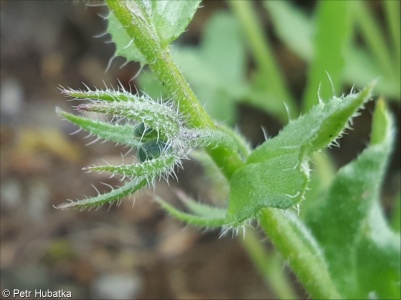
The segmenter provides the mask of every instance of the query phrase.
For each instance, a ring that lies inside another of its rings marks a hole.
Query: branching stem
[[[180,112],[187,118],[188,126],[195,128],[207,128],[216,129],[216,125],[200,104],[195,95],[173,61],[167,48],[163,48],[158,38],[141,17],[133,15],[125,5],[129,2],[123,1],[107,0],[108,7],[116,16],[130,37],[135,40],[135,45],[139,49],[146,59],[151,69],[160,81],[171,91],[173,98],[179,108]],[[223,146],[210,146],[206,147],[207,151],[212,158],[221,169],[224,175],[229,179],[236,169],[242,166],[243,162],[238,152],[233,149],[228,149]]]

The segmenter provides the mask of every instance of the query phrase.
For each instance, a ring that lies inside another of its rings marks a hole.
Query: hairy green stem
[[[173,93],[173,99],[179,106],[180,111],[192,117],[188,121],[190,125],[196,128],[208,127],[215,128],[214,124],[212,120],[197,100],[194,94],[178,69],[174,63],[168,50],[162,47],[161,43],[155,33],[142,18],[138,16],[134,16],[127,6],[129,2],[117,0],[107,0],[107,4],[109,8],[117,18],[124,28],[127,34],[135,41],[135,45],[141,52],[148,62],[149,66],[166,88]]]
[[[277,209],[271,208],[263,210],[260,220],[261,225],[266,233],[270,238],[275,246],[281,253],[288,262],[298,279],[313,299],[342,299],[333,282],[324,259],[317,246],[314,239],[306,229],[302,225],[300,222],[296,222],[296,219],[289,214]]]

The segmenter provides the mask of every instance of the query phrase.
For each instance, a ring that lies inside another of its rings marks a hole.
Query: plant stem
[[[275,246],[287,260],[298,279],[313,299],[342,299],[335,286],[328,271],[326,263],[314,239],[309,232],[299,220],[290,214],[284,212],[273,208],[265,208],[260,218],[260,222],[263,229],[270,238]]]
[[[140,17],[133,14],[127,7],[127,1],[115,0],[107,0],[108,7],[112,11],[124,28],[129,36],[135,40],[135,45],[146,59],[151,69],[160,81],[171,91],[173,100],[175,101],[181,113],[185,115],[188,125],[195,128],[209,128],[216,129],[216,125],[201,105],[175,64],[167,48],[163,48],[157,36],[150,26]],[[224,175],[229,179],[236,169],[240,167],[244,164],[237,152],[221,145],[217,147],[206,147],[207,151],[212,158],[221,169]]]
[[[187,122],[194,127],[200,128],[205,127],[215,127],[212,120],[197,100],[196,97],[175,65],[168,50],[163,48],[156,34],[148,24],[140,17],[133,14],[126,6],[130,2],[118,0],[107,0],[107,4],[109,8],[118,19],[128,35],[135,41],[135,45],[146,59],[151,69],[157,76],[160,81],[165,85],[168,90],[172,91],[174,100],[179,106],[180,111],[191,117]]]

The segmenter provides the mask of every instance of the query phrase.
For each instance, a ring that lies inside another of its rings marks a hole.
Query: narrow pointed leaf
[[[180,197],[180,198],[188,209],[194,214],[202,217],[209,218],[224,219],[226,214],[226,209],[212,206],[195,201],[193,199],[189,198],[182,196],[184,197]]]
[[[131,194],[145,186],[147,182],[146,179],[141,178],[127,183],[125,185],[119,188],[114,189],[108,193],[100,194],[98,196],[80,200],[68,202],[59,205],[55,208],[61,209],[74,208],[80,208],[84,209],[88,208],[101,206],[101,205],[115,202]]]
[[[103,102],[95,102],[97,103],[82,104],[76,107],[80,111],[91,111],[114,115],[123,116],[129,119],[144,123],[146,127],[150,127],[164,134],[169,137],[176,135],[179,131],[180,125],[179,117],[178,113],[168,106],[164,104],[160,104],[155,102],[113,102],[109,103]]]
[[[207,183],[210,184],[210,189],[209,194],[210,192],[212,198],[217,199],[228,199],[228,184],[227,180],[223,175],[220,170],[210,156],[205,153],[205,152],[194,150],[190,152],[190,158],[198,161],[202,165],[203,171],[206,177],[207,178],[212,179]]]
[[[302,58],[308,61],[312,60],[313,56],[313,46],[312,42],[313,32],[313,19],[309,18],[302,10],[298,9],[290,1],[263,1],[264,6],[267,8],[276,33],[279,37],[288,47]],[[293,29],[296,28],[296,31]]]
[[[82,117],[78,116],[65,112],[58,108],[56,111],[58,114],[83,129],[98,137],[99,138],[133,147],[137,147],[141,144],[138,140],[134,139],[134,132],[135,128],[130,125],[122,125],[106,123],[106,122],[97,121]]]
[[[156,199],[164,210],[165,210],[174,217],[178,219],[191,225],[203,227],[208,228],[217,228],[222,226],[227,225],[224,218],[218,218],[207,216],[202,216],[186,213],[179,210],[165,201],[159,198]]]
[[[87,167],[86,170],[93,171],[104,172],[104,171],[123,176],[132,177],[144,177],[150,182],[158,176],[164,174],[168,174],[172,171],[175,164],[179,158],[175,155],[163,155],[158,158],[147,160],[139,164],[108,165],[102,166],[95,166]]]
[[[343,83],[343,79],[342,75],[345,68],[345,58],[344,53],[349,47],[350,40],[352,36],[352,21],[350,12],[351,6],[350,1],[341,1],[337,2],[329,1],[322,1],[317,3],[317,7],[315,17],[315,25],[313,37],[313,46],[314,52],[312,61],[309,65],[307,86],[306,86],[303,98],[303,111],[306,112],[315,105],[317,104],[316,94],[316,90],[320,89],[322,97],[325,101],[333,94],[332,90],[338,93],[341,89]],[[322,78],[325,78],[326,74],[329,74],[330,78],[322,83]]]
[[[112,90],[108,89],[104,90],[88,90],[84,90],[64,89],[64,87],[61,91],[62,94],[66,96],[74,99],[89,100],[94,100],[111,101],[109,102],[118,101],[126,101],[139,102],[137,101],[144,102],[150,101],[152,100],[145,95],[141,96],[134,95],[129,92],[125,90]]]

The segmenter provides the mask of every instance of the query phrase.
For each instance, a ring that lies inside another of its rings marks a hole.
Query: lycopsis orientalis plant
[[[184,198],[185,210],[179,210],[158,196],[154,198],[172,216],[189,224],[203,228],[220,228],[224,231],[244,229],[255,219],[288,263],[310,296],[317,299],[364,298],[399,298],[400,278],[400,238],[387,224],[380,206],[380,189],[395,134],[392,118],[383,99],[376,103],[369,145],[356,160],[343,167],[333,177],[325,192],[305,217],[298,216],[296,211],[313,198],[311,165],[312,160],[318,169],[321,165],[315,155],[336,142],[350,125],[352,119],[371,97],[375,82],[358,91],[339,97],[333,96],[327,100],[320,96],[307,100],[315,105],[298,118],[290,120],[277,136],[270,138],[253,150],[249,147],[243,136],[222,123],[213,120],[200,103],[174,61],[169,46],[186,29],[201,1],[156,1],[144,0],[132,1],[108,0],[107,30],[116,46],[115,56],[121,56],[130,61],[136,61],[149,68],[168,93],[168,100],[155,99],[144,93],[133,94],[122,87],[102,90],[87,88],[83,90],[60,88],[66,97],[81,101],[75,108],[77,112],[94,112],[111,116],[111,122],[95,120],[56,109],[58,114],[99,139],[125,145],[136,155],[138,162],[132,164],[87,166],[85,170],[89,172],[107,172],[120,178],[122,185],[97,196],[61,204],[57,208],[91,208],[118,201],[153,183],[156,179],[172,177],[176,166],[182,167],[182,160],[193,158],[214,163],[214,171],[223,175],[229,188],[225,207],[214,207]],[[247,4],[229,3],[242,20],[246,20]],[[290,99],[284,100],[279,79],[276,88],[278,98],[294,107]],[[250,240],[244,238],[245,247],[257,262],[256,252],[251,249]],[[205,150],[195,155],[191,155],[194,149]],[[321,14],[325,14],[326,4],[322,3]],[[242,4],[244,9],[238,10]]]

